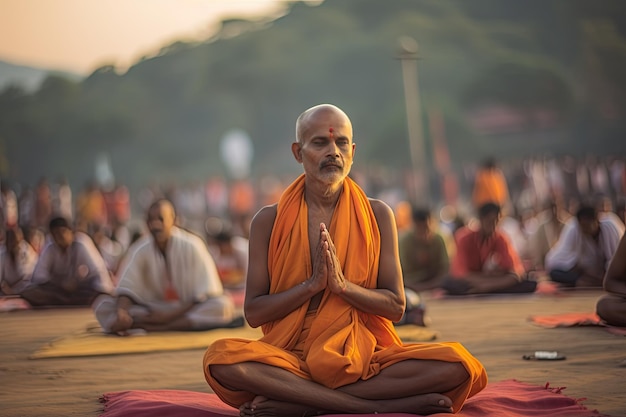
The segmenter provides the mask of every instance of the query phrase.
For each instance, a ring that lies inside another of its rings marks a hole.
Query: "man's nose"
[[[152,220],[148,221],[148,227],[151,228],[158,228],[160,227],[162,223],[158,220]]]
[[[335,142],[331,141],[329,145],[329,150],[328,155],[331,156],[331,155],[337,157],[340,155],[340,151],[338,146],[337,146]]]

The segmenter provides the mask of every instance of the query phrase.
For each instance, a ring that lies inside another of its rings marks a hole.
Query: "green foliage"
[[[122,75],[111,65],[100,67],[80,83],[57,75],[49,76],[34,94],[10,87],[0,92],[0,173],[32,185],[39,177],[64,175],[77,185],[93,176],[93,163],[101,152],[109,153],[116,178],[134,187],[151,182],[202,179],[212,175],[226,175],[218,150],[224,133],[236,127],[248,132],[255,147],[254,174],[296,172],[300,169],[288,153],[297,115],[317,103],[330,102],[344,108],[353,119],[358,152],[356,165],[381,164],[396,168],[410,167],[404,92],[397,39],[408,34],[419,42],[418,76],[427,150],[430,146],[426,113],[434,108],[443,112],[446,124],[446,138],[456,170],[464,163],[482,159],[483,154],[516,155],[552,151],[626,151],[626,141],[614,141],[624,133],[626,110],[626,43],[621,0],[549,0],[389,0],[328,0],[317,6],[294,2],[288,14],[271,22],[234,19],[223,22],[220,32],[204,43],[177,42],[163,47],[156,56],[143,58]],[[549,131],[531,123],[513,135],[504,132],[487,134],[474,129],[468,115],[485,105],[502,106],[528,116],[546,110],[557,116]],[[529,148],[526,137],[544,137],[533,150]]]

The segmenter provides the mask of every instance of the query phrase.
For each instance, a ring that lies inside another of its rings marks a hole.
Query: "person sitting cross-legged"
[[[224,292],[215,264],[201,238],[176,226],[175,221],[176,217],[174,207],[169,200],[161,199],[154,202],[148,210],[146,223],[151,234],[140,239],[131,246],[119,269],[120,277],[114,296],[101,296],[93,304],[95,315],[105,332],[127,335],[131,329],[142,329],[148,332],[174,330],[180,331],[201,330],[222,327],[238,327],[243,325],[243,317],[234,318],[234,302]]]
[[[68,220],[63,217],[56,217],[49,221],[49,230],[52,240],[46,244],[38,260],[33,272],[31,284],[21,292],[21,296],[34,306],[61,305],[74,305],[87,306],[91,304],[98,295],[111,293],[113,289],[112,281],[103,259],[89,236],[79,231],[75,231]]]
[[[399,248],[405,288],[409,288],[418,293],[440,287],[442,280],[448,272],[449,266],[448,253],[444,239],[437,231],[432,229],[430,210],[421,208],[415,208],[412,213],[413,226],[401,235],[399,241]]]
[[[458,412],[465,401],[485,387],[488,380],[483,366],[460,343],[402,343],[393,325],[404,314],[405,300],[398,250],[397,227],[392,209],[380,200],[370,199],[349,176],[355,149],[352,139],[352,125],[347,115],[335,105],[323,104],[304,111],[296,121],[296,141],[291,144],[292,155],[305,171],[283,193],[278,203],[263,208],[254,216],[250,230],[250,255],[244,307],[246,318],[252,327],[262,327],[263,335],[258,341],[235,338],[219,339],[209,346],[204,358],[204,372],[208,383],[221,400],[238,409],[241,416],[309,416],[337,413],[397,413],[428,414]]]
[[[407,299],[406,314],[399,324],[415,324],[421,326],[426,326],[428,320],[425,315],[425,307],[420,293],[440,287],[444,278],[447,274],[449,269],[449,258],[445,242],[442,235],[432,228],[430,210],[416,206],[412,211],[412,224],[409,229],[401,233],[399,240],[399,251],[404,281],[405,293]]]
[[[614,216],[600,215],[594,206],[583,205],[576,211],[576,216],[567,222],[557,242],[545,256],[545,265],[551,280],[558,283],[564,287],[601,287],[606,269],[618,246],[620,239],[624,233],[624,225]]]
[[[501,215],[500,205],[493,203],[485,203],[478,210],[479,230],[472,230],[468,228],[457,230],[457,250],[452,262],[449,275],[444,281],[442,288],[450,295],[482,294],[495,293],[528,293],[536,291],[537,282],[529,280],[519,257],[506,236],[497,228]]]

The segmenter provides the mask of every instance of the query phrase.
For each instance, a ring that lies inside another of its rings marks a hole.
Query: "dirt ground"
[[[475,297],[452,299],[431,299],[427,301],[427,311],[432,320],[430,327],[440,332],[438,341],[460,341],[485,365],[491,382],[513,379],[533,384],[566,387],[564,394],[574,398],[586,398],[583,404],[591,410],[595,409],[614,417],[626,417],[626,337],[613,335],[601,327],[585,327],[546,329],[533,325],[527,320],[530,315],[544,315],[571,312],[594,312],[595,302],[602,293],[598,291],[573,291],[562,295],[530,295]],[[73,358],[29,359],[29,355],[47,342],[81,329],[95,321],[92,311],[86,309],[69,309],[23,310],[0,314],[0,417],[98,416],[103,410],[98,398],[105,392],[138,389],[174,389],[210,392],[202,373],[202,349],[171,352]],[[537,350],[557,350],[568,358],[563,361],[526,361],[521,356]]]

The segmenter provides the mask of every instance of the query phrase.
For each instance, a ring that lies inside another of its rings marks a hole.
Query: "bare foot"
[[[447,396],[439,394],[424,394],[405,398],[386,400],[371,401],[371,408],[362,410],[362,413],[399,413],[403,412],[412,414],[427,415],[438,413],[453,413],[452,402]],[[262,396],[257,396],[250,402],[245,403],[239,408],[241,417],[281,417],[304,416],[310,417],[332,413],[351,412],[347,410],[335,410],[335,411],[315,409],[304,405],[272,400]]]
[[[452,402],[449,397],[439,394],[434,393],[430,394],[423,394],[410,397],[387,400],[376,401],[380,408],[378,412],[398,413],[401,412],[413,414],[426,415],[437,413],[453,413]]]
[[[292,403],[288,403],[280,401],[272,400],[262,396],[257,396],[250,402],[245,403],[239,408],[241,417],[281,417],[304,416],[316,416],[328,413],[313,409],[307,406]]]
[[[111,334],[112,333],[120,335],[128,335],[127,331],[133,326],[133,319],[127,311],[123,309],[119,308],[117,311],[116,319],[113,324],[112,323],[109,330]]]

